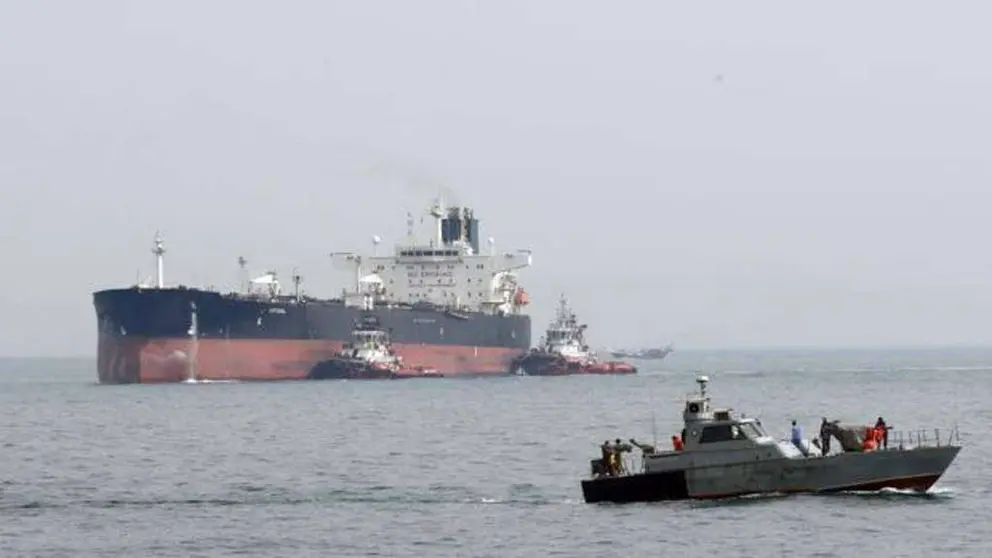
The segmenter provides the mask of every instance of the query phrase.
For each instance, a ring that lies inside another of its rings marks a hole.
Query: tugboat
[[[802,450],[790,441],[777,441],[766,433],[759,420],[731,414],[731,409],[712,409],[705,389],[709,378],[702,376],[697,379],[700,393],[687,397],[683,414],[685,428],[682,437],[672,436],[676,450],[664,451],[630,440],[642,450],[642,471],[626,474],[622,468],[599,459],[591,461],[593,478],[581,481],[584,502],[647,502],[671,500],[728,498],[754,494],[785,493],[832,493],[844,491],[873,491],[889,488],[924,492],[937,482],[954,460],[961,448],[956,427],[943,443],[939,434],[928,443],[922,430],[889,448],[877,448],[867,440],[861,445],[840,439],[842,452],[822,455],[812,446],[801,442]],[[623,444],[621,451],[629,451],[633,448]],[[604,458],[609,453],[604,444]]]
[[[560,298],[555,320],[549,325],[539,347],[532,349],[514,361],[513,366],[518,375],[545,376],[587,374],[636,374],[636,368],[629,364],[617,361],[600,361],[594,352],[590,350],[584,339],[585,324],[578,324],[575,315],[571,310],[563,294]]]
[[[318,363],[310,370],[309,379],[396,379],[430,377],[442,377],[435,370],[418,367],[405,367],[402,357],[395,354],[389,334],[382,327],[375,315],[367,314],[357,321],[351,335],[351,340],[332,358]]]

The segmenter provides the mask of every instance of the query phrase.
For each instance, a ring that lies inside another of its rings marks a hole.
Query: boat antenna
[[[699,385],[700,393],[701,398],[707,398],[706,391],[706,387],[709,380],[707,375],[701,374],[697,376],[696,381]]]
[[[655,412],[653,404],[652,407],[652,427],[653,445],[658,448],[657,433],[657,426],[655,416]]]

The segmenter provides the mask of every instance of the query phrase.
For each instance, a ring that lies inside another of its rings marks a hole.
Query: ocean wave
[[[339,489],[306,495],[292,494],[286,491],[247,487],[236,493],[215,496],[165,497],[116,497],[56,500],[37,500],[8,497],[0,498],[0,514],[30,510],[38,511],[75,508],[104,508],[211,507],[293,505],[373,504],[388,505],[515,505],[536,506],[574,504],[576,500],[565,498],[552,498],[537,492],[536,487],[515,485],[509,488],[507,497],[473,494],[461,487],[436,487],[423,491],[396,488],[385,486],[374,486],[367,489]]]

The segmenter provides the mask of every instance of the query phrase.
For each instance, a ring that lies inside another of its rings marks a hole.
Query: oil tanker
[[[301,276],[294,274],[292,293],[284,293],[274,271],[247,281],[236,293],[164,284],[164,240],[157,234],[153,250],[157,265],[157,284],[97,291],[93,295],[98,327],[97,372],[101,384],[177,382],[195,380],[264,381],[309,379],[321,363],[333,358],[351,336],[356,322],[373,315],[391,337],[394,349],[410,365],[435,369],[445,377],[511,374],[514,361],[531,347],[531,318],[524,311],[530,298],[518,282],[517,271],[530,266],[533,258],[528,250],[497,254],[492,237],[485,255],[479,249],[479,223],[470,207],[447,207],[440,199],[427,211],[434,221],[428,239],[418,239],[413,232],[414,217],[408,213],[408,239],[387,256],[331,253],[332,260],[354,272],[355,284],[336,298],[321,299],[300,293]]]

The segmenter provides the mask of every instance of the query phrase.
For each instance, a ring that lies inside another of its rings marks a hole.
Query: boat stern
[[[684,470],[676,470],[649,474],[640,473],[615,476],[601,476],[581,481],[583,496],[585,503],[609,502],[614,503],[627,503],[653,501],[683,500],[689,497],[686,474]]]

